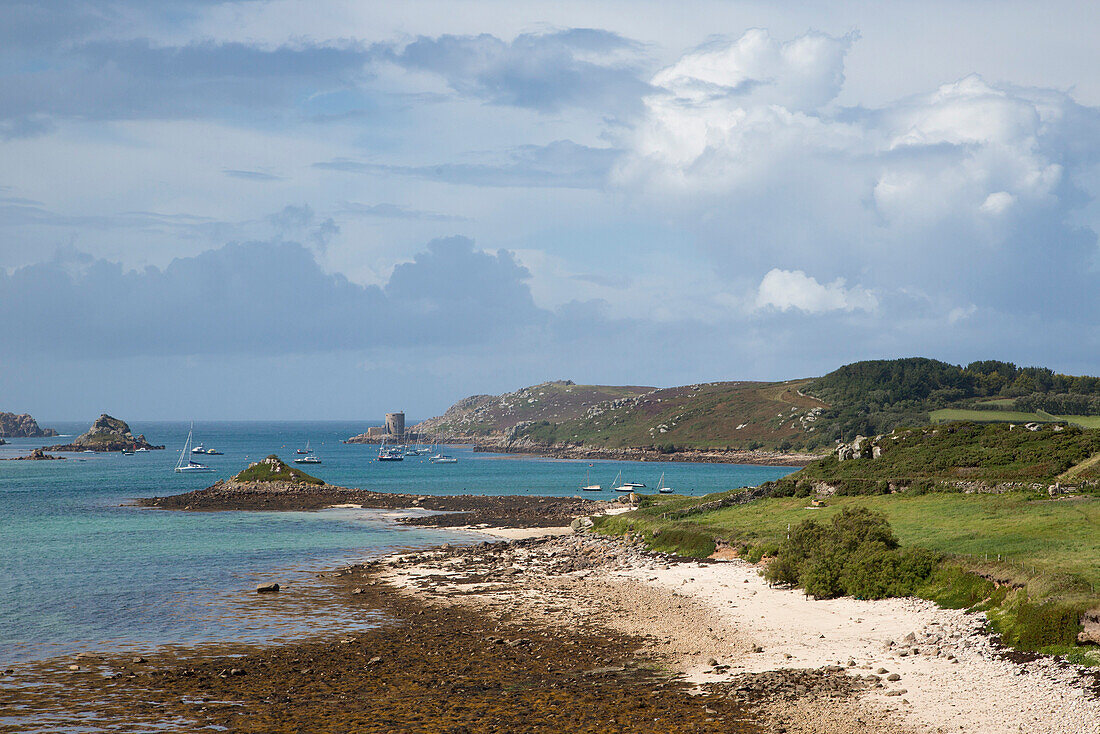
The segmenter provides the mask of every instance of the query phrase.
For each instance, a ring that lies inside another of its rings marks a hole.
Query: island
[[[415,514],[398,521],[404,524],[438,527],[460,527],[478,525],[497,527],[567,527],[574,519],[604,511],[613,502],[567,497],[459,495],[445,496],[382,492],[331,485],[287,464],[273,454],[249,466],[228,480],[221,480],[204,489],[167,497],[140,498],[136,501],[139,506],[176,510],[204,511],[241,510],[317,510],[335,506],[354,506],[360,508],[426,510],[438,514]]]
[[[0,438],[7,437],[22,437],[29,438],[58,436],[57,430],[52,429],[42,429],[33,417],[28,414],[18,414],[7,412],[0,412]]]
[[[3,459],[7,461],[37,461],[62,460],[67,457],[50,455],[45,453],[44,449],[40,448],[36,448],[27,456],[12,457]]]
[[[153,445],[148,442],[143,434],[135,437],[127,423],[105,413],[100,415],[88,430],[71,443],[44,447],[45,451],[79,452],[88,451],[105,452],[147,450],[161,450],[166,448],[162,445]]]

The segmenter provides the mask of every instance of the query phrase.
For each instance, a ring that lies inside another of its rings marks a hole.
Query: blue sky
[[[818,374],[855,359],[923,355],[960,362],[993,357],[1075,373],[1099,373],[1100,81],[1100,7],[1093,3],[953,2],[452,2],[9,2],[0,8],[0,410],[28,411],[47,420],[90,418],[104,410],[130,418],[374,418],[393,408],[427,417],[467,394],[504,391],[544,380],[665,385],[724,379],[780,379]]]

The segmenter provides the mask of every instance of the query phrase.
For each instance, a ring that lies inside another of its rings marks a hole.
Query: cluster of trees
[[[805,520],[791,531],[790,538],[781,543],[776,557],[769,563],[765,575],[769,582],[801,587],[808,594],[818,598],[833,598],[844,595],[869,599],[911,595],[932,573],[938,561],[935,555],[922,549],[910,548],[902,549],[885,516],[866,508],[845,508],[826,525],[812,520]]]
[[[1100,396],[1068,393],[1054,393],[1048,394],[1034,393],[1015,399],[1014,407],[1018,410],[1032,412],[1039,410],[1058,415],[1100,415]]]
[[[831,440],[848,440],[857,434],[870,435],[887,432],[900,425],[926,422],[929,411],[970,401],[995,398],[1014,398],[1018,409],[1034,410],[1024,404],[1057,414],[1093,414],[1100,399],[1100,377],[1061,375],[1042,367],[1020,367],[1012,363],[992,360],[972,362],[964,367],[926,358],[904,359],[864,361],[847,365],[809,384],[804,391],[832,405],[821,417],[822,435]],[[1071,405],[1085,410],[1061,409]]]

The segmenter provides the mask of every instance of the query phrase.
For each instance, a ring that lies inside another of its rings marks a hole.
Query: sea
[[[136,422],[132,431],[167,449],[133,454],[64,454],[65,461],[0,461],[0,666],[82,652],[148,651],[230,641],[264,643],[295,639],[327,630],[371,626],[370,614],[349,619],[344,605],[310,605],[308,614],[295,615],[282,599],[276,607],[254,592],[256,585],[276,580],[289,592],[314,582],[320,572],[396,551],[438,544],[477,542],[486,538],[471,532],[398,525],[401,512],[345,508],[305,512],[226,511],[193,513],[135,507],[135,498],[171,495],[202,488],[229,477],[259,459],[275,453],[288,462],[308,443],[323,463],[304,468],[331,484],[372,490],[440,495],[458,494],[572,496],[588,481],[608,487],[621,470],[623,481],[643,482],[653,492],[661,476],[678,494],[697,495],[754,485],[789,474],[792,468],[720,464],[553,460],[527,456],[474,453],[471,447],[448,447],[457,464],[430,464],[425,457],[396,462],[377,462],[377,446],[342,443],[372,424],[363,422],[195,422],[195,442],[224,453],[200,458],[216,471],[204,475],[173,472],[190,425],[182,422]],[[52,423],[60,438],[10,439],[0,450],[0,458],[25,455],[38,446],[66,442],[88,428],[86,423]],[[584,496],[613,496],[608,491]]]

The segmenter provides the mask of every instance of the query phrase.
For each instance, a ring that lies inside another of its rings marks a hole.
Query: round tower
[[[405,416],[403,412],[395,412],[393,413],[387,413],[385,419],[387,433],[392,436],[403,437],[405,432]]]

